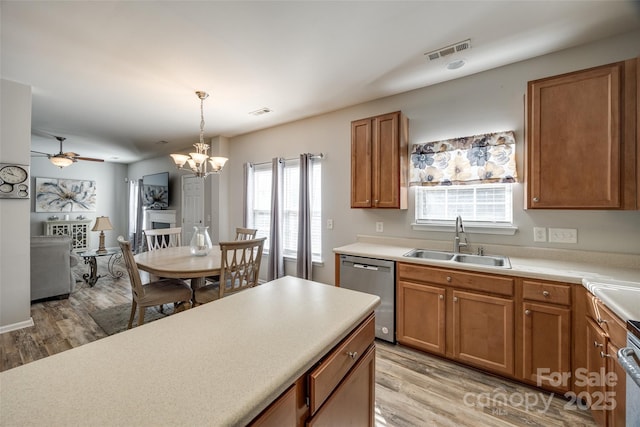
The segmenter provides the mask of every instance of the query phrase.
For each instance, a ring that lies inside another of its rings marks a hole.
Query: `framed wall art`
[[[61,179],[55,178],[41,178],[35,178],[35,212],[96,212],[96,182],[89,180]]]

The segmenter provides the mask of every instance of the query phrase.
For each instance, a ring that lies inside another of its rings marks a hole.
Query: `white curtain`
[[[282,231],[283,198],[284,168],[284,160],[280,158],[272,158],[272,176],[271,199],[270,235],[269,237],[270,243],[268,269],[268,281],[284,276],[283,238]]]
[[[136,254],[143,246],[142,238],[143,216],[142,205],[143,207],[142,179],[138,180],[129,180],[129,204],[128,227],[128,239],[130,243],[132,251]]]
[[[300,155],[299,196],[298,223],[297,260],[297,276],[304,279],[312,279],[312,258],[311,235],[311,193],[312,161],[313,155],[306,153]]]
[[[254,193],[253,182],[254,178],[253,176],[254,172],[254,168],[252,163],[244,163],[243,185],[244,192],[243,203],[243,227],[248,228],[253,228],[253,220],[252,216],[253,208],[253,191]]]

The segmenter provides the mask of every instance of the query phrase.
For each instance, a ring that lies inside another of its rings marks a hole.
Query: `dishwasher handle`
[[[378,271],[380,269],[376,266],[363,264],[356,263],[352,263],[354,264],[352,265],[354,268],[370,270],[374,271]]]
[[[627,347],[621,348],[618,352],[618,361],[627,373],[629,377],[631,377],[636,384],[640,387],[640,367],[637,361],[634,359],[635,351],[633,347]]]

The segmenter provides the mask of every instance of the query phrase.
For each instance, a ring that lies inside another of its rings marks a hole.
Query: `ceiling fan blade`
[[[78,153],[70,152],[66,152],[62,153],[64,156],[69,157],[78,157],[79,155]]]
[[[34,153],[46,156],[48,157],[51,156],[49,153],[47,153],[31,150],[31,153]]]
[[[85,157],[81,157],[75,156],[77,157],[73,157],[73,159],[78,160],[92,161],[97,162],[104,162],[104,160],[102,159],[93,158]]]

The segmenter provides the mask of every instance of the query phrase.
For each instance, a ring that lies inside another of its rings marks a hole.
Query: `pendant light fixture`
[[[199,97],[200,101],[201,122],[200,123],[200,138],[198,143],[193,144],[196,150],[188,155],[180,154],[170,154],[178,169],[184,169],[186,164],[196,177],[204,178],[212,173],[220,173],[228,159],[224,157],[210,157],[208,153],[210,146],[204,142],[204,125],[203,102],[209,95],[205,92],[196,90],[195,94]]]

